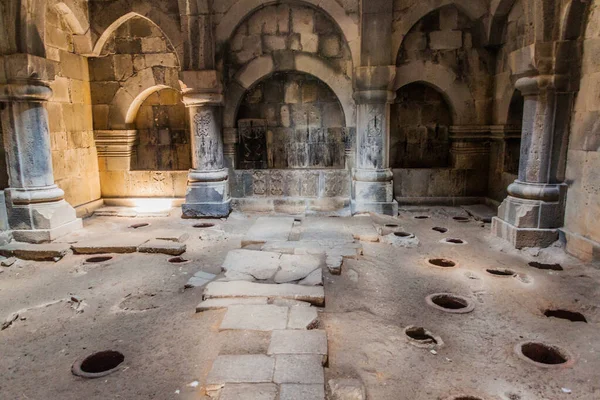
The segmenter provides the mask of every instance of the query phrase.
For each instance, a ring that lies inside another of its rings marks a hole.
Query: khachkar
[[[54,77],[52,66],[46,59],[26,54],[15,54],[8,56],[0,57],[6,73],[6,80],[0,84],[1,120],[8,167],[9,188],[5,190],[9,225],[15,240],[36,243],[51,241],[65,234],[82,227],[82,221],[76,217],[76,212],[64,199],[64,192],[55,184],[52,164],[48,116],[43,104],[52,94],[48,81]]]
[[[520,78],[516,83],[516,87],[521,91],[525,99],[524,103],[520,160],[518,179],[507,188],[508,196],[499,207],[498,216],[492,220],[492,233],[508,241],[517,248],[532,247],[547,247],[558,239],[558,230],[563,224],[563,212],[566,187],[564,183],[564,161],[566,153],[569,112],[573,94],[561,89],[567,85],[556,75],[543,75],[539,76]]]
[[[388,146],[389,142],[389,124],[390,104],[395,98],[395,93],[389,89],[393,86],[396,70],[395,66],[381,66],[377,67],[362,67],[356,68],[355,77],[355,91],[354,96],[357,106],[356,166],[353,170],[352,198],[351,205],[353,214],[367,212],[391,215],[398,215],[398,205],[393,195],[393,174],[389,166]]]
[[[222,124],[222,114],[223,94],[217,79],[207,79],[212,83],[208,85],[201,85],[206,89],[197,89],[199,85],[192,89],[184,89],[183,101],[188,109],[191,128],[192,156],[193,169],[189,170],[186,198],[185,204],[182,205],[183,218],[224,217],[229,215],[231,201],[229,187],[228,169],[224,167]],[[207,73],[200,72],[200,79],[193,79],[197,82],[205,82]]]

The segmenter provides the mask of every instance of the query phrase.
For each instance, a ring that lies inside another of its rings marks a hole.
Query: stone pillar
[[[356,166],[353,170],[352,195],[351,208],[353,214],[369,212],[391,215],[398,215],[398,205],[393,196],[393,174],[389,166],[389,134],[390,104],[395,98],[395,92],[390,90],[395,78],[396,66],[383,66],[381,67],[358,67],[355,72],[355,88],[354,98],[357,104]]]
[[[183,100],[189,111],[189,118],[191,126],[192,159],[193,167],[189,172],[186,200],[182,207],[183,217],[188,218],[217,217],[225,217],[229,215],[230,211],[229,172],[224,163],[222,125],[222,94],[189,92],[184,94]]]
[[[82,227],[82,221],[76,217],[76,212],[64,199],[64,193],[54,182],[47,111],[42,104],[52,96],[52,91],[44,78],[49,79],[54,75],[46,70],[50,68],[45,59],[25,54],[16,54],[3,58],[7,81],[0,85],[1,116],[9,179],[9,188],[5,190],[9,225],[15,240],[35,243],[48,242]]]
[[[559,136],[564,135],[561,129],[555,128],[564,121],[557,121],[558,112],[556,107],[558,95],[556,87],[559,77],[552,75],[541,76],[520,78],[516,83],[516,87],[521,91],[525,99],[523,117],[521,147],[518,179],[507,188],[508,196],[499,207],[498,216],[493,219],[492,233],[508,241],[517,248],[532,247],[547,247],[558,239],[558,229],[563,223],[563,203],[567,185],[561,182],[558,164],[562,162],[565,143]]]

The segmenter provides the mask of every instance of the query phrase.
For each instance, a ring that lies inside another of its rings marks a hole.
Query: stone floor
[[[404,208],[397,219],[374,216],[349,217],[271,216],[233,214],[226,220],[181,220],[177,208],[170,213],[137,215],[113,211],[85,220],[85,229],[46,247],[12,245],[0,250],[8,258],[0,260],[0,322],[0,391],[2,398],[45,399],[115,398],[134,399],[325,399],[360,399],[365,390],[368,399],[445,399],[468,394],[469,399],[600,399],[598,323],[599,269],[566,256],[559,247],[516,251],[489,235],[489,224],[474,220],[481,212],[459,208]],[[69,371],[74,361],[100,350],[118,350],[126,356],[118,371],[102,378],[89,380],[73,376]],[[560,347],[568,362],[550,368],[534,364],[515,354],[515,347],[525,342],[539,342]],[[582,313],[588,323],[544,316],[545,311],[561,309]],[[438,292],[461,296],[454,300],[446,295],[430,297]],[[427,298],[452,309],[448,313]]]

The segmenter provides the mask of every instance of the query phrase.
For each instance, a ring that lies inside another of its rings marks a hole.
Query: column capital
[[[24,53],[16,53],[14,54],[0,56],[0,83],[26,83],[31,82],[35,85],[38,82],[44,82],[53,81],[55,76],[55,62],[42,57]]]
[[[220,73],[216,70],[197,70],[195,71],[190,70],[181,72],[181,82],[183,98],[183,102],[186,107],[208,105],[220,105],[224,104],[223,87],[220,77]]]
[[[521,92],[523,96],[532,96],[551,91],[559,91],[563,92],[568,90],[569,84],[569,77],[565,75],[556,75],[539,75],[519,78],[515,83],[515,87]]]

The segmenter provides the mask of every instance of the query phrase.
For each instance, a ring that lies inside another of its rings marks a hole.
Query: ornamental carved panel
[[[267,121],[262,119],[240,119],[238,122],[239,142],[238,149],[238,164],[240,169],[265,169],[268,167],[267,162]]]

